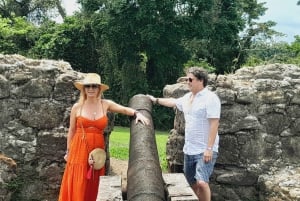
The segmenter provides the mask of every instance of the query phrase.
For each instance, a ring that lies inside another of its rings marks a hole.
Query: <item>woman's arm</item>
[[[76,116],[79,106],[79,104],[77,103],[75,104],[74,104],[71,110],[70,116],[69,127],[67,137],[67,146],[66,153],[64,158],[66,159],[64,160],[67,160],[68,152],[69,152],[70,144],[72,140],[73,136],[74,137],[76,126]]]
[[[129,116],[134,116],[137,124],[138,121],[141,121],[144,125],[148,125],[149,123],[149,119],[147,118],[142,114],[136,110],[132,108],[128,107],[118,104],[113,101],[109,100],[105,100],[105,104],[107,104],[107,111],[123,114]]]

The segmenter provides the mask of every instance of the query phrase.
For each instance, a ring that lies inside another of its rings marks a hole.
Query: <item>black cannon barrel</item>
[[[150,120],[150,125],[147,126],[140,123],[135,124],[135,120],[131,120],[130,136],[130,140],[129,159],[127,177],[127,201],[165,201],[165,195],[164,186],[157,148],[154,129],[153,124],[151,113],[152,109],[152,102],[147,96],[143,95],[134,95],[129,102],[129,106],[139,111]]]

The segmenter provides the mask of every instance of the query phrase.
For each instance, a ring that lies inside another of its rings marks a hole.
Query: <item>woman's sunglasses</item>
[[[94,89],[99,88],[99,85],[95,84],[92,84],[88,85],[84,85],[84,88],[93,88]]]
[[[188,78],[187,80],[190,82],[194,81],[193,80],[193,78]]]

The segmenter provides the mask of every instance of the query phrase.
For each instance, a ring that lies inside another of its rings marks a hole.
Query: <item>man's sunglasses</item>
[[[94,89],[99,88],[99,85],[95,84],[92,84],[88,85],[84,85],[84,88],[93,88]]]
[[[188,78],[187,81],[191,82],[195,79],[192,78]]]

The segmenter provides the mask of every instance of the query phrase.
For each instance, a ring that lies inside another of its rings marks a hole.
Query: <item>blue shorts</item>
[[[218,152],[213,152],[212,160],[209,162],[205,163],[203,157],[203,153],[196,155],[188,155],[184,154],[184,173],[187,180],[190,185],[192,185],[198,180],[204,181],[208,183],[211,175],[213,171],[216,160],[218,156]]]

